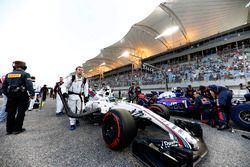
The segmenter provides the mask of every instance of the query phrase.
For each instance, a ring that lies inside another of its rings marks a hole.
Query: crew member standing
[[[30,74],[25,72],[26,68],[26,63],[21,61],[14,61],[13,64],[13,72],[8,73],[5,78],[3,85],[3,92],[7,97],[8,98],[6,108],[6,112],[8,113],[6,127],[7,135],[12,134],[12,133],[16,134],[26,131],[23,127],[23,123],[25,115],[25,111],[28,109],[29,105],[29,98],[33,99],[35,94],[30,76]]]
[[[68,104],[72,112],[79,114],[84,108],[85,107],[84,98],[88,97],[88,92],[89,88],[88,87],[88,83],[87,79],[83,77],[83,69],[81,66],[77,66],[75,70],[75,75],[70,76],[66,78],[64,84],[61,86],[61,90],[63,94],[63,97],[66,98],[68,97]],[[79,125],[79,120],[77,120],[74,118],[69,118],[70,122],[70,130],[74,130],[77,128],[75,127]],[[67,93],[68,91],[68,95]]]
[[[185,97],[193,99],[195,99],[194,94],[195,90],[193,89],[191,85],[188,85],[187,89],[186,87]]]
[[[96,94],[97,94],[98,86],[99,85],[95,84],[94,83],[93,88],[89,88],[89,99],[92,100],[93,100]]]
[[[132,82],[130,87],[129,88],[128,92],[129,102],[133,102],[135,97],[135,84],[136,83]]]
[[[41,99],[44,103],[46,101],[46,97],[48,92],[48,90],[46,83],[41,89],[40,92]]]
[[[136,83],[135,92],[135,97],[136,95],[135,99],[136,97],[136,103],[138,100],[139,93],[140,95],[142,91],[141,92],[141,87],[139,86],[139,82]]]
[[[35,103],[36,99],[38,99],[39,94],[40,90],[39,86],[38,85],[37,86],[35,82],[35,78],[33,75],[31,78],[33,84],[33,88],[35,92],[35,98],[30,100],[30,102],[29,106],[28,111],[32,111],[33,107]]]
[[[56,97],[56,115],[63,115],[62,108],[63,110],[63,105],[61,99],[58,94],[59,93],[57,93],[59,88],[64,82],[63,81],[63,77],[60,77],[59,80],[59,82],[57,82],[54,88],[54,93]]]

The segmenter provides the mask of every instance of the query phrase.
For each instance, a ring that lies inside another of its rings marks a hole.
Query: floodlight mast
[[[99,67],[99,81],[101,85],[102,82],[103,75],[103,71],[102,67],[106,65],[106,62],[101,63],[98,67]]]
[[[168,76],[166,71],[161,68],[159,68],[150,64],[143,62],[142,64],[142,68],[145,68],[147,66],[154,69],[159,71],[163,74],[165,82],[165,86],[167,86],[165,88],[167,92],[168,90]]]
[[[127,51],[125,51],[117,58],[123,58],[121,57],[129,58],[130,56],[135,58],[139,59],[139,64],[143,63],[142,62],[142,58],[138,56],[134,55],[136,54],[131,54],[130,52],[126,50]],[[133,77],[135,66],[135,65],[139,65],[135,63],[135,62],[128,59],[128,61],[130,61],[132,66],[131,69],[131,82],[133,82]]]
[[[141,66],[145,68],[147,66],[151,68],[161,72],[163,74],[165,82],[165,86],[166,86],[165,88],[168,92],[168,76],[166,71],[161,68],[159,68],[150,64],[143,62],[142,61],[142,57],[137,56],[134,54],[129,53],[131,52],[125,51],[117,58],[126,57],[127,59],[130,55],[131,56],[135,58],[139,59]],[[131,82],[133,79],[133,73],[134,67],[133,62],[131,62],[132,64],[132,69],[131,73],[132,77],[131,78]]]

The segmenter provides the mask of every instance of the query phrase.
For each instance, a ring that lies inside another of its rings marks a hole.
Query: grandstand
[[[180,0],[162,2],[150,15],[140,22],[133,25],[128,33],[119,41],[112,45],[101,50],[100,54],[94,58],[84,63],[83,66],[92,83],[98,83],[105,82],[111,85],[115,92],[119,90],[125,93],[132,81],[138,81],[143,90],[165,90],[175,86],[185,87],[190,84],[194,87],[201,85],[216,84],[228,86],[236,90],[242,82],[244,86],[246,81],[250,80],[250,36],[249,9],[245,7],[248,1],[242,0],[237,0],[233,1],[227,0],[222,0],[218,1],[210,0],[203,1],[197,0],[186,0],[185,3]],[[167,34],[162,33],[167,26],[166,32],[172,32]]]

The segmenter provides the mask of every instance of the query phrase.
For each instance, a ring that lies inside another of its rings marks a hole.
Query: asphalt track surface
[[[86,121],[80,120],[80,126],[74,131],[69,131],[69,121],[67,116],[55,116],[55,100],[48,99],[44,106],[44,109],[40,111],[39,110],[27,111],[24,123],[26,130],[25,132],[17,135],[6,135],[5,127],[5,123],[0,123],[0,167],[83,167],[139,167],[144,166],[132,155],[130,147],[120,151],[112,151],[106,147],[101,135],[101,127],[86,123]],[[196,166],[201,167],[250,167],[250,140],[246,139],[241,136],[243,134],[250,136],[250,133],[246,133],[238,130],[234,133],[227,131],[219,131],[202,124],[204,135],[204,139],[208,147],[209,152],[201,162]]]

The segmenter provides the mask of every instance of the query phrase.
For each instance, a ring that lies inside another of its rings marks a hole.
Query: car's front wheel
[[[130,144],[136,135],[137,134],[137,130],[135,121],[131,114],[126,110],[122,109],[111,109],[110,111],[106,113],[103,119],[102,131],[103,139],[110,149],[116,150],[124,148]]]
[[[151,106],[149,108],[150,110],[159,115],[167,120],[171,119],[170,118],[170,116],[169,109],[168,108],[161,104],[151,104]]]

